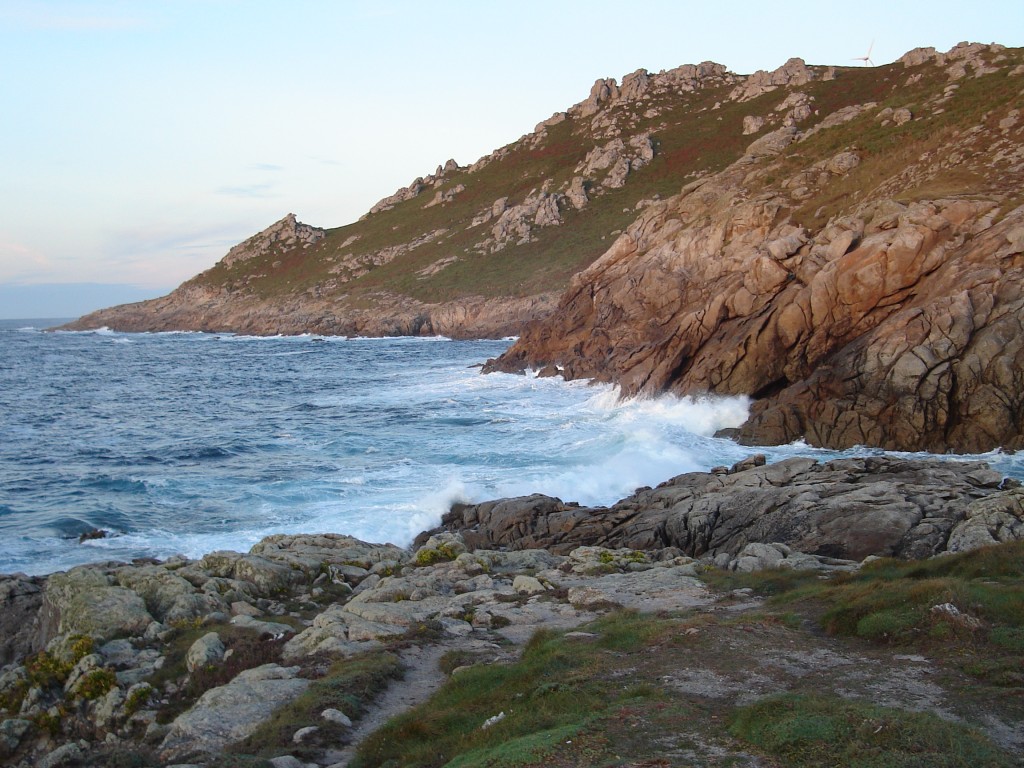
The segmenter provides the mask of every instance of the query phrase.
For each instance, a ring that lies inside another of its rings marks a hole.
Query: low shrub
[[[270,719],[261,724],[252,735],[229,749],[233,754],[245,755],[276,756],[282,746],[287,745],[291,754],[302,755],[306,748],[297,749],[291,742],[293,734],[300,728],[313,725],[319,726],[318,740],[335,744],[342,740],[345,730],[342,726],[324,721],[320,715],[325,709],[334,708],[344,712],[351,720],[356,720],[363,715],[370,701],[393,680],[401,676],[402,669],[397,656],[384,650],[342,660],[335,663],[298,698],[275,712]],[[309,748],[315,750],[317,745],[313,743]]]
[[[1013,765],[1013,761],[994,746],[980,733],[964,725],[949,722],[929,713],[909,712],[836,697],[785,694],[765,699],[737,710],[729,731],[789,766],[855,765],[861,768],[909,768],[927,765],[931,768],[972,768],[981,765],[997,768]]]
[[[107,668],[102,668],[89,671],[80,681],[76,681],[75,688],[76,696],[87,701],[95,700],[103,696],[117,685],[116,673],[112,670]]]
[[[593,734],[604,730],[604,718],[612,718],[623,706],[662,696],[655,687],[610,685],[602,677],[608,666],[609,654],[644,653],[647,643],[667,630],[667,621],[633,612],[617,612],[581,628],[594,635],[594,640],[566,639],[561,632],[539,629],[524,647],[520,660],[513,664],[478,664],[449,679],[429,701],[395,718],[361,744],[352,766],[362,768],[397,765],[420,768],[449,765],[467,766],[474,765],[503,766],[551,764],[553,748],[566,749],[566,741],[577,742],[576,733]],[[594,735],[594,749],[605,759],[605,742]],[[503,713],[502,717],[485,728],[484,723]]]

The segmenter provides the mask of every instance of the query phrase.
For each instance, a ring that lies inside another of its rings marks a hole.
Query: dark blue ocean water
[[[742,422],[748,404],[742,399],[703,401],[669,398],[621,403],[613,388],[511,375],[481,375],[476,365],[504,350],[510,342],[425,339],[260,338],[210,334],[43,333],[44,322],[0,322],[0,572],[46,573],[84,562],[182,553],[194,557],[219,548],[244,550],[266,535],[279,532],[342,532],[368,540],[407,544],[418,531],[435,524],[454,499],[477,500],[539,491],[588,504],[606,504],[679,473],[732,463],[757,451],[711,437],[717,429]],[[767,450],[772,459],[797,454],[836,456],[798,444]],[[988,456],[1010,474],[1022,474],[1015,457]],[[98,527],[109,537],[80,544],[77,536]]]

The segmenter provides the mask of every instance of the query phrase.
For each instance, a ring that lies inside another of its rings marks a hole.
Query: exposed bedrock
[[[769,193],[747,200],[744,191],[747,164],[739,163],[708,181],[693,183],[675,198],[647,209],[597,262],[576,276],[554,312],[526,328],[517,344],[488,368],[508,371],[557,365],[566,378],[593,378],[621,383],[624,394],[651,393],[753,395],[757,402],[737,437],[747,444],[778,444],[804,437],[812,444],[837,448],[868,444],[889,449],[970,452],[1024,445],[1024,206],[999,217],[994,202],[943,199],[909,204],[877,199],[813,232],[787,222],[786,199]]]
[[[360,336],[446,336],[454,338],[497,338],[516,334],[527,321],[547,313],[555,306],[556,298],[553,294],[497,298],[469,297],[438,304],[427,304],[397,295],[377,295],[372,309],[340,307],[331,298],[317,299],[306,296],[263,299],[252,297],[240,301],[239,296],[222,289],[186,284],[164,297],[134,304],[123,305],[91,313],[63,327],[73,330],[86,330],[105,326],[123,332],[186,330],[264,335],[318,334]]]
[[[467,547],[485,549],[544,549],[564,555],[580,545],[650,550],[674,547],[692,557],[740,554],[748,544],[782,544],[804,553],[858,561],[870,555],[919,558],[1017,539],[1024,531],[1024,490],[983,463],[960,463],[938,460],[914,461],[885,457],[843,459],[821,464],[806,458],[793,458],[766,466],[762,457],[753,457],[728,470],[682,474],[652,489],[643,489],[608,508],[587,508],[542,495],[499,500],[472,505],[457,505],[443,518],[442,529],[461,533]]]

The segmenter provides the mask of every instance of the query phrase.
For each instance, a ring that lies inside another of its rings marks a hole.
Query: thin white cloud
[[[113,15],[101,13],[93,13],[90,8],[79,9],[68,5],[34,2],[17,2],[10,7],[0,9],[0,20],[9,25],[38,30],[103,31],[112,31],[134,29],[149,26],[150,22],[143,18],[136,16]]]
[[[246,198],[268,198],[280,196],[272,192],[276,184],[268,182],[260,182],[246,185],[227,186],[221,187],[216,190],[216,194],[233,197]]]
[[[337,159],[314,156],[307,156],[307,159],[317,164],[329,166],[341,166],[342,162]]]
[[[202,228],[175,227],[169,224],[160,226],[139,226],[116,229],[108,232],[104,251],[121,262],[142,261],[151,258],[153,254],[221,248],[225,251],[248,235],[239,238],[238,232],[244,228],[236,224],[224,226],[219,225]]]
[[[7,239],[1,239],[0,244],[0,281],[9,282],[29,282],[39,279],[53,269],[53,262],[47,255],[26,245]]]

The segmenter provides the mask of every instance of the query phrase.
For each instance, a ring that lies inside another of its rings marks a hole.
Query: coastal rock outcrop
[[[188,328],[210,332],[233,332],[257,335],[294,335],[306,333],[347,336],[445,336],[453,338],[499,338],[517,333],[527,322],[550,311],[557,305],[557,295],[549,293],[520,297],[493,297],[475,296],[439,303],[427,303],[395,294],[377,294],[373,306],[339,311],[333,300],[302,297],[284,302],[254,299],[243,306],[231,293],[187,284],[166,297],[141,304],[124,305],[85,316],[71,325],[83,329],[111,326],[123,331],[165,331]]]
[[[608,508],[588,508],[541,495],[456,506],[443,518],[441,529],[459,533],[469,548],[542,548],[564,555],[581,546],[659,550],[673,549],[686,556],[733,559],[751,554],[743,550],[750,544],[779,544],[799,552],[829,558],[859,561],[870,555],[909,558],[929,557],[949,549],[961,550],[1018,537],[1024,524],[1019,485],[981,463],[965,464],[941,461],[914,461],[885,457],[842,459],[821,464],[809,458],[795,458],[768,465],[761,459],[747,460],[731,469],[680,475],[652,489],[644,489]]]
[[[256,235],[231,248],[223,259],[224,266],[229,267],[262,256],[276,248],[309,247],[321,240],[326,235],[323,229],[298,222],[295,214],[289,213],[282,219]]]
[[[677,196],[646,207],[600,259],[574,276],[555,310],[525,329],[516,345],[485,369],[509,371],[556,366],[567,379],[591,378],[620,384],[624,395],[657,393],[747,395],[756,399],[749,419],[734,436],[746,444],[778,444],[802,438],[815,445],[837,448],[867,445],[899,450],[970,453],[1024,447],[1024,209],[1015,193],[1024,183],[1024,127],[1010,120],[1010,102],[978,116],[974,127],[893,171],[857,143],[856,125],[903,132],[923,116],[870,103],[846,106],[802,131],[793,120],[755,138],[741,158],[719,172],[691,182]],[[734,95],[806,81],[814,73],[791,61],[792,66],[745,82]],[[841,149],[807,162],[804,152],[829,138]],[[999,50],[971,47],[972,56],[996,60]],[[968,54],[959,48],[949,56],[959,62]],[[744,120],[748,131],[761,130],[756,121]]]
[[[541,495],[454,506],[439,529],[421,534],[412,548],[370,544],[342,535],[275,535],[262,540],[246,554],[220,550],[202,558],[87,565],[33,581],[13,576],[9,582],[24,624],[37,633],[27,638],[8,622],[0,639],[11,660],[0,674],[0,755],[40,765],[60,743],[74,745],[80,759],[100,760],[110,744],[158,744],[163,761],[204,760],[252,734],[280,708],[294,702],[300,719],[282,738],[312,750],[328,720],[303,697],[336,661],[385,656],[422,638],[452,648],[494,653],[506,643],[522,645],[540,628],[570,628],[614,607],[675,613],[707,605],[715,599],[697,575],[712,568],[742,571],[785,568],[827,573],[856,570],[871,555],[919,558],[1017,540],[1024,534],[1024,489],[982,463],[873,456],[824,463],[798,457],[770,464],[756,454],[730,468],[680,475],[605,508],[588,508]],[[350,733],[359,711],[338,726]],[[327,683],[317,688],[317,698],[335,689]]]

